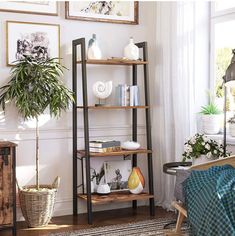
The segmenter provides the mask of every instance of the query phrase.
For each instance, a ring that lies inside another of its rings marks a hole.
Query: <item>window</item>
[[[222,79],[228,66],[230,63],[232,56],[232,49],[235,49],[235,1],[219,1],[211,3],[211,8],[212,12],[211,16],[211,90],[215,91],[218,106],[223,110],[223,98],[224,92],[222,88],[223,79]],[[235,113],[235,88],[229,88],[228,91],[227,110]]]

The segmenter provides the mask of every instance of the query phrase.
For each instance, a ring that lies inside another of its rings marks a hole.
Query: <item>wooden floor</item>
[[[54,217],[51,222],[47,227],[34,229],[28,228],[24,222],[17,222],[17,236],[38,236],[47,235],[50,233],[70,231],[87,228],[101,226],[113,225],[118,224],[127,223],[144,220],[161,218],[164,217],[169,217],[175,219],[176,215],[172,212],[168,212],[163,209],[159,207],[156,207],[156,213],[154,217],[149,216],[149,209],[146,207],[138,207],[138,209],[134,210],[130,208],[99,212],[95,212],[93,216],[94,217],[93,221],[93,225],[91,226],[87,224],[87,219],[86,214],[81,214],[77,216],[72,216],[70,215],[66,216]],[[11,231],[0,231],[0,236],[11,236]]]

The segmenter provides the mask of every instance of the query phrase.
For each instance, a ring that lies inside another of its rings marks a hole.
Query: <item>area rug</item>
[[[165,235],[165,233],[170,231],[170,229],[163,229],[164,225],[172,221],[172,219],[162,218],[163,219],[158,219],[143,221],[136,222],[132,223],[124,224],[109,226],[92,228],[88,229],[80,230],[69,232],[63,232],[50,234],[50,236],[156,236]],[[185,224],[182,228],[182,235],[187,236],[185,235],[189,235],[189,229],[187,225],[185,227]],[[173,225],[172,228],[174,227]]]

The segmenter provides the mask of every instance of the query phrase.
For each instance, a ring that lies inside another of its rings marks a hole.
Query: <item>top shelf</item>
[[[128,65],[126,66],[133,65],[143,65],[148,64],[148,61],[132,60],[125,60],[119,59],[121,60],[113,59],[109,59],[93,60],[94,59],[90,60],[89,59],[85,61],[87,62],[85,63],[89,64],[106,65]],[[81,61],[77,61],[77,63],[81,63]]]

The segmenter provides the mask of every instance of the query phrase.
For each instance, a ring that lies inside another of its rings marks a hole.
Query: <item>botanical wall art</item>
[[[48,1],[26,0],[24,1],[0,1],[0,11],[13,12],[25,13],[34,14],[53,15],[58,15],[58,5],[57,1]]]
[[[19,60],[23,54],[31,55],[35,57],[56,58],[60,57],[59,53],[60,45],[60,26],[56,24],[45,24],[39,23],[27,22],[7,21],[7,64],[12,65],[14,61]]]
[[[138,1],[67,1],[65,5],[66,9],[66,18],[69,19],[81,20],[90,21],[95,21],[115,23],[138,24]]]

